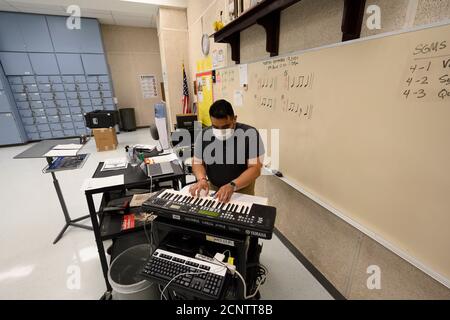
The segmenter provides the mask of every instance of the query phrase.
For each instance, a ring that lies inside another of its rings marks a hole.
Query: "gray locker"
[[[48,118],[49,122],[49,123],[51,130],[62,130],[62,125],[61,127],[59,116],[53,116]]]
[[[76,122],[83,122],[84,124],[84,116],[81,114],[73,114],[72,117],[73,121]]]
[[[28,110],[30,109],[30,105],[29,102],[25,101],[26,102],[16,102],[16,104],[19,110]]]
[[[34,71],[34,74],[39,75],[59,75],[59,70],[55,55],[51,53],[29,53],[31,64]]]
[[[22,118],[30,117],[34,116],[33,115],[32,111],[28,109],[29,110],[19,110],[19,113]]]
[[[64,137],[64,132],[62,131],[52,131],[53,137],[56,138],[60,138]]]
[[[9,78],[8,76],[9,83],[12,85],[22,84],[22,78],[17,76],[10,76]]]
[[[64,88],[63,84],[52,84],[52,90],[55,92],[61,92],[65,91]]]
[[[88,86],[87,84],[83,84],[79,83],[81,84],[76,84],[76,90],[84,93],[84,92],[84,91],[88,91]],[[87,95],[88,98],[89,96],[88,92],[85,92],[86,96]]]
[[[0,78],[0,90],[4,90],[4,88],[2,80]]]
[[[100,86],[101,90],[111,91],[111,87],[109,83],[100,83]]]
[[[17,19],[25,45],[26,51],[31,52],[53,52],[53,47],[45,16],[40,15],[28,14],[17,14]]]
[[[104,110],[108,110],[112,111],[115,110],[115,106],[113,105],[106,105],[105,103],[104,108]]]
[[[64,84],[75,83],[75,79],[74,76],[62,76],[62,81]]]
[[[90,83],[98,83],[99,79],[99,77],[97,76],[87,76],[86,79],[87,77],[87,82]]]
[[[45,100],[43,101],[43,105],[46,109],[49,108],[56,108],[56,105],[54,101],[52,100]]]
[[[33,76],[22,76],[22,83],[25,84],[36,84],[35,77]]]
[[[48,122],[47,117],[45,116],[41,116],[43,117],[37,117],[36,116],[35,121],[38,126],[38,129],[44,131],[46,130],[42,130],[40,125],[45,124],[49,123]],[[46,128],[45,126],[42,128]]]
[[[38,87],[40,93],[47,93],[52,91],[52,86],[49,84],[39,84]]]
[[[85,71],[86,74],[93,75],[103,75],[108,74],[108,70],[105,57],[103,54],[82,54],[82,59]]]
[[[62,115],[70,115],[70,111],[69,108],[58,108],[59,114]],[[63,118],[61,118],[61,121],[63,121]],[[71,122],[71,117],[70,120]]]
[[[85,123],[83,122],[74,122],[75,129],[84,129],[85,127]]]
[[[67,99],[71,100],[70,99],[71,99],[74,100],[72,99],[77,99],[78,97],[78,96],[77,92],[66,92],[66,95]],[[69,104],[70,106],[70,101]]]
[[[56,107],[61,108],[61,107],[65,108],[69,107],[68,106],[67,100],[56,100],[55,103]]]
[[[19,94],[14,94],[14,98],[16,102],[23,102],[28,101],[28,99],[27,94],[23,93]]]
[[[91,106],[92,103],[90,99],[81,99],[81,105],[84,106]]]
[[[112,95],[111,91],[101,91],[102,93],[103,98],[111,98],[112,96]]]
[[[0,12],[0,51],[25,51],[25,45],[19,26],[17,18],[17,14],[8,12]]]
[[[50,130],[50,128],[48,124],[46,123],[44,124],[38,124],[37,127],[39,132],[51,131]]]
[[[40,132],[39,134],[42,140],[43,139],[51,139],[53,136],[51,131],[47,131],[49,132]]]
[[[42,76],[37,76],[35,77],[37,84],[48,84],[50,83],[50,79],[49,76],[44,76],[40,75]]]
[[[28,96],[28,100],[33,101],[37,101],[41,100],[40,94],[38,93],[30,93],[26,96]]]
[[[89,83],[88,85],[88,89],[91,91],[99,91],[100,89],[100,84],[98,83]]]
[[[6,91],[0,91],[0,112],[11,112],[11,105],[7,96],[5,92]]]
[[[72,122],[72,119],[70,114],[66,114],[66,115],[61,116],[61,121],[64,122]]]
[[[79,54],[57,54],[57,59],[61,74],[66,75],[80,74],[84,74],[83,64],[82,66],[81,58]]]
[[[45,110],[43,109],[36,109],[32,110],[32,113],[34,117],[42,117],[46,115]]]
[[[76,91],[76,87],[74,83],[69,83],[71,84],[64,84],[64,87],[65,91]]]
[[[22,139],[18,128],[15,120],[12,114],[13,113],[4,113],[0,114],[0,144],[10,144],[21,143]]]
[[[21,118],[23,125],[34,125],[36,123],[34,118],[32,117],[24,117],[22,118]]]
[[[59,117],[53,117],[56,118],[57,122],[56,120],[57,123],[50,123],[50,129],[55,130],[62,130],[62,127],[60,123],[59,124],[59,120],[60,122]]]
[[[90,94],[91,98],[101,98],[100,91],[90,91]]]
[[[25,86],[24,84],[26,92],[31,93],[39,92],[37,84],[26,84]]]
[[[114,105],[114,102],[112,98],[104,98],[103,101],[104,104],[107,104]]]
[[[86,135],[87,133],[87,132],[86,128],[79,128],[78,130],[78,128],[75,130],[77,135]]]
[[[62,125],[63,129],[74,129],[74,126],[72,122],[63,122]]]
[[[55,92],[53,93],[56,100],[61,100],[66,99],[66,97],[65,92]]]
[[[91,99],[92,103],[93,106],[97,107],[102,105],[102,99]]]
[[[25,126],[24,127],[24,128],[27,134],[28,133],[34,133],[38,132],[37,127],[34,125],[27,125]]]
[[[40,138],[39,133],[27,133],[28,138],[32,141],[36,141],[41,139]]]
[[[66,136],[75,136],[75,130],[73,129],[67,129],[69,130],[64,130],[65,137]]]
[[[79,75],[74,77],[75,79],[75,83],[86,83],[86,77],[83,75]]]
[[[78,114],[82,112],[81,109],[81,107],[71,107],[70,110],[72,114]]]
[[[81,22],[82,27],[81,28],[81,52],[90,53],[104,53],[103,49],[101,37],[99,24],[96,19],[83,19]]]
[[[26,53],[12,52],[0,52],[0,60],[6,75],[29,75],[33,74],[31,64],[27,54]]]
[[[54,96],[53,98],[53,93],[51,92],[47,93],[41,93],[41,98],[44,102],[45,101],[53,100]]]
[[[11,91],[14,93],[23,93],[27,92],[25,90],[25,85],[21,84],[19,85],[11,85],[10,88],[11,86]]]
[[[66,23],[66,17],[58,16],[48,16],[46,17],[55,51],[55,52],[72,53],[76,53],[80,52],[81,30],[71,30],[67,28]]]
[[[48,117],[49,116],[57,116],[58,114],[58,109],[54,108],[50,108],[52,109],[45,109],[45,111]],[[59,122],[59,117],[58,120]]]
[[[78,107],[80,106],[80,102],[79,100],[75,100],[71,99],[72,100],[68,100],[69,107]]]
[[[55,84],[61,84],[62,82],[62,80],[60,76],[50,76],[49,79],[50,83]]]
[[[31,101],[30,104],[31,109],[42,109],[44,107],[43,102],[39,100],[40,101]]]
[[[109,83],[109,76],[104,75],[102,76],[98,76],[98,82],[105,83]]]

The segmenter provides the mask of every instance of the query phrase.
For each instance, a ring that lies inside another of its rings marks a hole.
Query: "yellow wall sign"
[[[206,126],[211,126],[211,122],[209,114],[209,110],[213,102],[213,93],[212,72],[210,71],[206,72],[196,74],[197,88],[198,116],[198,120]]]
[[[197,63],[197,71],[198,73],[208,71],[212,69],[212,60],[211,56],[209,56],[204,59],[198,60]]]

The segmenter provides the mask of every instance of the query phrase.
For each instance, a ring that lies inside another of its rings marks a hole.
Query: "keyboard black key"
[[[231,204],[229,203],[228,203],[225,209],[227,212]]]

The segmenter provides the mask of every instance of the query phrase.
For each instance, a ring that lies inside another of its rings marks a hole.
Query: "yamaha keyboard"
[[[274,227],[276,212],[276,208],[268,206],[243,202],[231,201],[227,203],[223,203],[212,197],[195,197],[173,190],[162,190],[151,197],[142,206],[144,210],[148,212],[152,211],[157,215],[168,218],[186,222],[200,224],[212,228],[267,239],[271,239]]]

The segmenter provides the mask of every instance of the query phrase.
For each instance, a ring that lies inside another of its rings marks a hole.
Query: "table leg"
[[[94,202],[93,199],[92,194],[86,194],[86,198],[87,202],[92,223],[94,233],[101,265],[104,278],[107,289],[107,292],[111,292],[112,288],[108,280],[108,263],[106,258],[104,246],[101,237],[101,233],[98,220]]]

